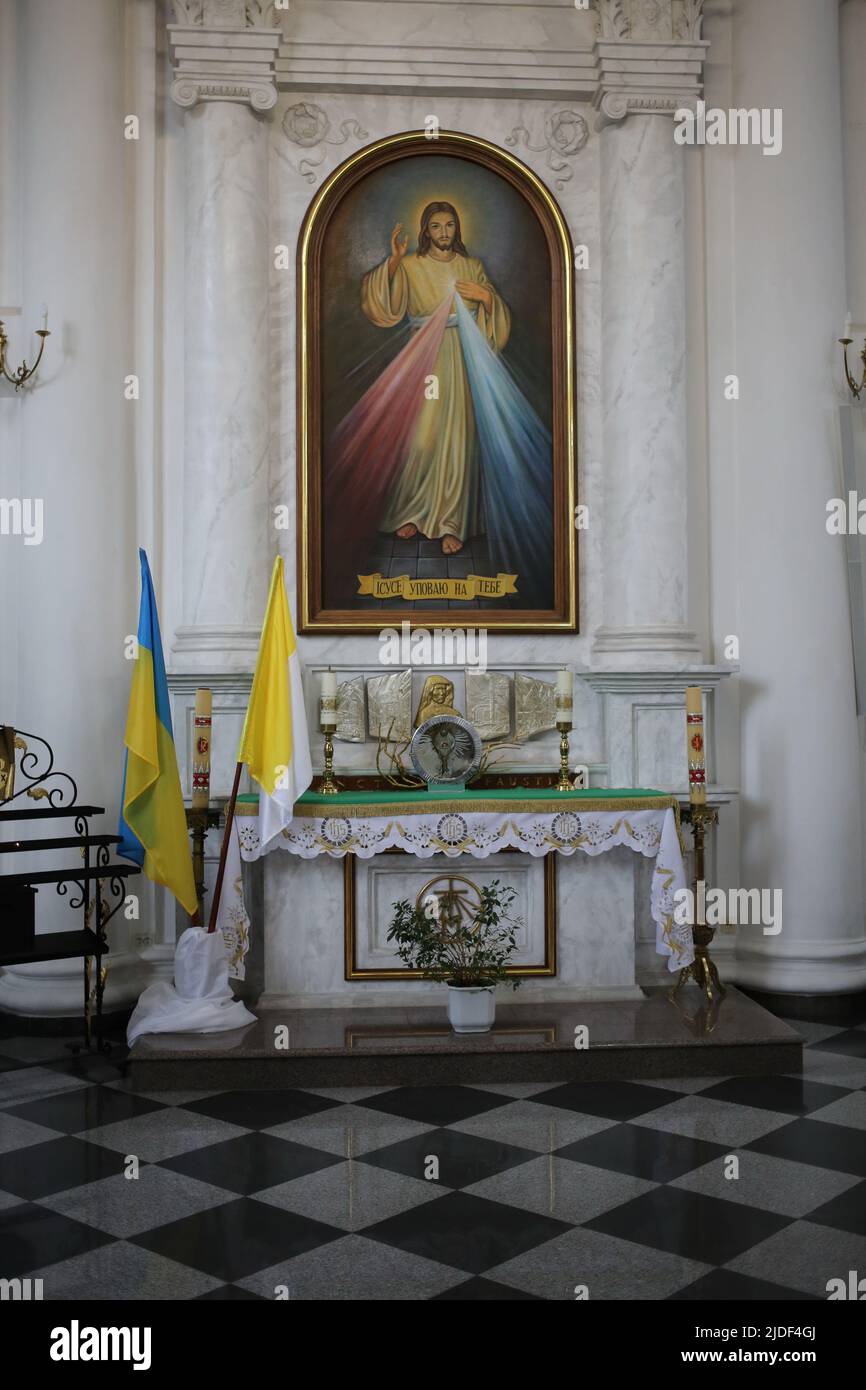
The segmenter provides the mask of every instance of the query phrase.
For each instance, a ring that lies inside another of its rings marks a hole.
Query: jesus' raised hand
[[[401,241],[400,234],[402,230],[402,224],[398,223],[394,228],[391,235],[391,252],[388,263],[388,269],[389,277],[392,277],[408,250],[408,233]]]

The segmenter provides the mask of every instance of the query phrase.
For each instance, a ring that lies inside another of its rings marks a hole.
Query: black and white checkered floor
[[[0,1036],[0,1277],[41,1277],[44,1299],[519,1299],[572,1300],[582,1284],[591,1299],[716,1300],[826,1299],[827,1280],[866,1270],[866,1021],[855,1027],[795,1022],[808,1041],[803,1076],[381,1089],[135,1094],[115,1063],[98,1056],[71,1059],[62,1040]]]

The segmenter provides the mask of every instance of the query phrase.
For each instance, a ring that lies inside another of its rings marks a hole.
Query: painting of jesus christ
[[[571,251],[567,230],[550,195],[514,157],[472,137],[443,132],[435,142],[411,133],[386,140],[346,162],[313,202],[299,244],[299,397],[300,613],[303,630],[373,629],[404,619],[426,626],[575,627],[577,610],[574,514],[574,442]]]
[[[437,385],[437,396],[424,400],[406,456],[380,522],[381,529],[407,541],[419,535],[429,540],[440,540],[444,556],[460,553],[468,537],[480,531],[478,442],[472,400],[458,334],[456,310],[448,316],[433,370]],[[487,277],[481,260],[469,254],[462,240],[459,211],[448,201],[433,201],[421,213],[416,252],[409,254],[409,237],[398,223],[392,230],[390,256],[363,278],[362,307],[367,318],[382,329],[397,326],[407,317],[416,330],[428,322],[442,303],[460,294],[492,349],[500,353],[508,341],[511,323],[509,309]]]

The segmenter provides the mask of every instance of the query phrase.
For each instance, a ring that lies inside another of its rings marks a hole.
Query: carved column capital
[[[190,108],[200,101],[227,101],[250,105],[255,111],[263,112],[272,108],[277,101],[276,62],[282,37],[277,6],[264,0],[173,0],[175,22],[168,25],[174,78],[171,88],[172,99],[181,107]]]
[[[708,43],[701,38],[704,0],[598,0],[599,24],[593,52],[596,66],[596,88],[593,103],[599,113],[597,128],[622,120],[630,113],[671,115],[683,108],[693,109],[702,91],[702,69]]]

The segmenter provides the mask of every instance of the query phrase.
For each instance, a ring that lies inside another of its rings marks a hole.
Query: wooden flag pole
[[[216,928],[230,834],[231,834],[241,774],[244,764],[239,761],[236,766],[235,774],[231,794],[226,806],[224,830],[217,877],[212,900],[208,929],[208,933],[214,932]]]

